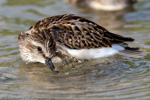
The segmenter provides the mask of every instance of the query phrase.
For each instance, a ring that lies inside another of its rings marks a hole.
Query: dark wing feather
[[[50,31],[54,36],[56,41],[72,49],[94,48],[107,47],[111,47],[113,43],[122,43],[127,41],[129,42],[134,40],[131,38],[125,37],[115,34],[111,33],[104,28],[100,26],[93,22],[81,17],[75,16],[72,14],[68,14],[70,15],[61,15],[47,18],[38,22],[30,28],[39,29],[46,29],[50,30]]]

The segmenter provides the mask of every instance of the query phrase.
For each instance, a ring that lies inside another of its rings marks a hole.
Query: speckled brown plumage
[[[97,24],[82,17],[75,16],[72,14],[68,14],[64,15],[60,15],[52,17],[47,18],[40,21],[36,23],[28,29],[34,29],[32,30],[33,38],[34,38],[41,41],[41,42],[47,39],[45,34],[49,35],[51,38],[50,40],[56,42],[51,42],[51,44],[51,45],[55,46],[55,44],[52,44],[53,43],[58,42],[64,45],[69,48],[74,49],[83,49],[88,48],[86,49],[92,48],[109,47],[113,44],[133,41],[134,39],[126,37],[121,36],[110,32],[101,26]],[[51,47],[52,49],[52,46],[50,46]]]
[[[18,45],[19,43],[20,54],[23,60],[27,62],[40,62],[46,64],[52,71],[57,72],[52,62],[61,62],[64,57],[80,59],[88,59],[86,60],[94,59],[102,57],[110,56],[117,53],[119,54],[126,55],[133,57],[141,56],[141,52],[137,49],[139,48],[132,48],[127,46],[129,45],[125,42],[131,42],[135,40],[133,39],[128,37],[124,37],[110,32],[101,26],[93,22],[82,17],[76,16],[72,14],[67,14],[63,15],[60,15],[47,18],[39,21],[30,27],[27,31],[23,32],[20,33],[18,37]]]

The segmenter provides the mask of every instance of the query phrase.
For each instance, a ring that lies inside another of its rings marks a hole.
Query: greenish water
[[[139,0],[139,2],[133,6],[133,9],[127,9],[126,11],[108,12],[100,11],[96,11],[85,8],[78,8],[70,4],[67,4],[60,0],[0,0],[0,99],[34,99],[52,99],[59,100],[57,99],[71,100],[75,99],[76,100],[119,100],[150,100],[150,0]],[[143,50],[147,52],[146,56],[139,59],[132,58],[116,55],[111,57],[82,62],[83,63],[73,63],[69,65],[62,67],[58,67],[60,73],[56,74],[52,73],[47,66],[38,63],[34,64],[25,64],[21,59],[19,53],[17,41],[17,36],[19,32],[27,30],[29,27],[37,21],[50,16],[62,14],[66,14],[67,13],[74,13],[80,16],[85,17],[105,27],[109,30],[116,33],[126,36],[132,37],[136,39],[134,43],[130,43],[131,46],[138,46]]]

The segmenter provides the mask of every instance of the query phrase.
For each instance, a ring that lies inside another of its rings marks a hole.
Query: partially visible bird
[[[129,47],[127,43],[125,42],[132,42],[135,40],[129,37],[124,37],[110,32],[101,26],[93,22],[82,17],[76,16],[72,14],[66,14],[64,15],[60,15],[47,18],[44,19],[37,22],[33,25],[26,31],[19,34],[18,39],[20,54],[23,60],[27,62],[38,62],[43,63],[50,67],[51,71],[56,71],[55,66],[54,68],[53,62],[58,62],[62,61],[61,56],[67,56],[71,58],[82,59],[87,59],[87,60],[111,56],[115,54],[120,54],[132,57],[140,57],[142,53],[139,50],[139,48],[135,48]]]
[[[126,8],[132,5],[138,1],[136,0],[65,0],[65,2],[74,4],[75,5],[85,6],[83,7],[87,6],[94,9],[99,10],[113,11],[117,10],[121,10]]]

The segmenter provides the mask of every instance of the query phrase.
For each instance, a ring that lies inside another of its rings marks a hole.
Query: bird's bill
[[[51,58],[49,58],[45,60],[45,64],[54,72],[58,72],[55,68],[51,60]]]

